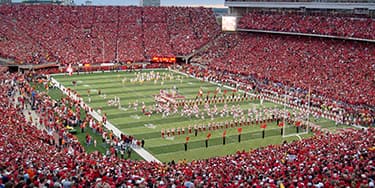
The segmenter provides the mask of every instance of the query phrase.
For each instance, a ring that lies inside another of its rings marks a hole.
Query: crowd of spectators
[[[297,95],[301,99],[306,99],[309,89],[316,97],[312,98],[312,102],[320,106],[345,107],[346,112],[351,112],[366,114],[364,118],[371,118],[375,113],[373,108],[375,105],[375,88],[373,75],[375,75],[375,60],[373,54],[375,54],[375,46],[371,43],[314,38],[270,35],[271,34],[258,34],[240,33],[228,34],[221,35],[206,51],[201,52],[198,56],[193,58],[193,61],[202,62],[207,68],[207,75],[213,75],[218,79],[225,82],[230,79],[239,79],[243,82],[264,92],[272,92],[280,94],[285,94],[285,86],[295,89],[292,94]],[[197,70],[201,73],[205,71]]]
[[[0,56],[15,59],[19,62],[37,64],[46,62],[77,63],[130,62],[148,60],[154,56],[171,56],[188,55],[198,48],[204,45],[218,35],[220,29],[212,10],[200,7],[195,8],[177,7],[141,7],[103,6],[67,6],[45,5],[0,5],[0,18],[2,22],[0,37]]]
[[[212,41],[212,42],[206,50],[200,52],[193,57],[192,56],[192,61],[195,62],[199,62],[199,64],[205,65],[214,64],[217,57],[219,59],[226,56],[229,50],[227,49],[230,49],[236,46],[239,40],[237,39],[239,39],[236,34],[226,33],[222,33],[222,34],[218,36],[218,38]]]
[[[0,26],[1,27],[0,32],[0,53],[3,58],[11,58],[22,57],[23,61],[31,62],[36,58],[38,54],[34,52],[38,52],[38,44],[35,40],[31,40],[27,37],[21,33],[16,30],[17,26],[14,22],[12,22],[10,18],[6,16],[0,15],[0,20],[2,24]]]
[[[32,123],[25,118],[22,108],[16,96],[18,92],[26,94],[30,91],[19,90],[20,86],[26,84],[24,75],[18,74],[2,74],[0,78],[0,96],[1,103],[0,110],[1,116],[0,131],[2,136],[0,140],[0,185],[6,187],[117,187],[121,186],[154,187],[247,187],[275,187],[279,186],[290,187],[335,187],[339,186],[358,187],[365,186],[374,187],[375,165],[373,160],[375,156],[374,140],[375,129],[359,130],[349,129],[337,134],[322,133],[318,129],[312,138],[279,145],[273,145],[249,151],[243,151],[223,157],[216,157],[204,160],[192,161],[171,162],[167,164],[160,164],[151,162],[126,160],[117,158],[114,154],[104,155],[96,152],[88,154],[70,133],[65,133],[65,137],[71,138],[73,142],[65,142],[62,146],[55,142],[53,136],[49,135],[47,131],[38,130]],[[44,97],[45,101],[50,99]]]
[[[105,132],[97,122],[91,124],[90,116],[80,122],[78,102],[68,97],[62,99],[58,104],[45,94],[35,92],[27,82],[29,78],[22,74],[6,74],[0,75],[0,134],[0,185],[8,187],[16,186],[23,187],[111,187],[126,186],[149,187],[273,187],[281,186],[290,187],[336,187],[340,186],[357,187],[365,186],[374,187],[375,173],[375,130],[371,128],[366,130],[347,130],[337,134],[322,133],[317,129],[313,138],[275,146],[273,145],[249,151],[242,151],[232,155],[188,162],[162,164],[128,160],[117,158],[115,149],[105,155],[96,152],[88,154],[76,138],[63,128],[70,124],[87,124],[101,134]],[[43,63],[43,61],[59,61],[63,63],[84,62],[108,62],[117,58],[121,61],[143,60],[154,55],[189,54],[218,35],[218,29],[211,10],[200,8],[152,7],[148,8],[130,7],[80,7],[41,5],[36,6],[18,5],[2,5],[0,9],[0,16],[2,23],[0,33],[0,54],[27,63]],[[310,89],[315,97],[311,100],[322,105],[340,105],[342,101],[346,104],[360,106],[375,105],[374,81],[375,69],[375,46],[367,43],[312,38],[290,37],[262,34],[238,34],[223,34],[217,38],[207,50],[196,57],[207,68],[203,69],[189,69],[197,76],[214,76],[222,81],[233,79],[252,85],[255,89],[283,93],[285,85],[298,91],[293,94],[305,99]],[[28,105],[40,115],[39,123],[45,126],[46,130],[39,130],[24,116],[23,111]],[[115,138],[108,132],[107,136],[115,143],[124,138]]]
[[[371,0],[225,0],[228,1],[235,1],[244,2],[248,1],[249,2],[253,1],[260,2],[314,2],[312,3],[318,2],[335,3],[373,3],[373,1]]]
[[[374,40],[375,38],[375,20],[372,18],[355,17],[326,15],[319,16],[315,15],[304,15],[300,13],[274,12],[250,12],[241,18],[239,22],[239,28],[246,29],[266,30],[287,32],[304,33],[326,35],[345,37],[350,37],[368,39]]]

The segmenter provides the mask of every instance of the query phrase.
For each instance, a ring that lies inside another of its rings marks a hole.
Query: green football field
[[[233,116],[217,116],[212,119],[206,115],[204,119],[200,117],[189,117],[181,116],[179,113],[165,117],[160,114],[154,113],[150,116],[144,115],[141,109],[143,102],[148,110],[156,104],[154,96],[160,93],[160,90],[171,91],[173,87],[180,95],[184,96],[186,100],[196,98],[201,87],[203,91],[203,98],[210,91],[210,97],[219,86],[177,73],[166,70],[154,70],[153,73],[159,72],[160,80],[140,81],[134,81],[136,77],[143,73],[144,76],[151,71],[134,72],[111,72],[87,74],[74,74],[73,76],[57,75],[53,76],[56,80],[66,87],[77,91],[82,97],[87,104],[95,110],[100,109],[102,115],[106,112],[109,121],[125,134],[132,135],[139,139],[145,139],[145,149],[161,161],[167,162],[173,160],[177,161],[185,159],[188,160],[202,159],[215,156],[223,156],[234,153],[237,151],[248,150],[272,144],[281,144],[284,140],[289,141],[299,139],[297,136],[282,138],[280,134],[280,128],[276,127],[276,122],[267,123],[267,127],[265,131],[265,139],[262,138],[262,130],[259,125],[243,126],[240,144],[238,141],[238,127],[235,127],[226,129],[226,144],[223,146],[222,139],[223,129],[199,132],[196,137],[193,130],[189,135],[186,127],[190,126],[207,124],[211,122],[221,122],[233,120]],[[247,115],[247,109],[260,108],[284,108],[281,106],[273,103],[265,102],[261,105],[259,100],[251,100],[239,102],[230,102],[226,104],[230,107],[233,106],[240,106]],[[161,129],[165,130],[178,127],[185,128],[185,134],[172,136],[166,139],[161,137]],[[108,101],[116,98],[120,98],[121,107],[109,106]],[[224,95],[224,90],[227,90],[227,95],[244,95],[240,92],[232,93],[231,89],[222,88],[218,96]],[[292,134],[296,132],[296,128],[292,125],[287,125],[286,130],[286,134]],[[331,127],[334,122],[327,120],[319,119],[316,123],[322,122],[327,126]],[[190,138],[188,144],[188,151],[184,151],[184,144],[187,136]],[[208,142],[208,148],[204,145],[208,132],[212,135]],[[216,104],[218,110],[222,109],[224,105],[223,103]],[[138,108],[135,110],[133,103],[138,103]],[[203,111],[203,105],[199,105],[200,111]],[[311,136],[310,134],[301,137]],[[214,107],[211,103],[210,108]]]

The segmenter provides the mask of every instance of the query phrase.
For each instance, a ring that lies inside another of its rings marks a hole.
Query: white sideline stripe
[[[353,125],[351,126],[355,127],[359,129],[363,129],[367,130],[369,128],[359,125]]]
[[[304,135],[309,133],[306,131],[304,132],[296,133],[285,135],[283,135],[283,138],[295,136],[299,137],[301,139],[300,135]]]
[[[300,141],[303,139],[299,136],[301,135],[295,135],[299,138]]]
[[[161,163],[158,159],[143,148],[131,146],[132,149],[139,155],[147,161],[150,162],[154,162]],[[63,93],[76,100],[79,99],[81,100],[80,106],[83,108],[85,104],[82,98],[79,98],[75,95],[70,95],[65,91],[65,87],[56,80],[55,79],[51,77],[51,82],[55,84],[55,86],[59,88]],[[108,120],[104,126],[109,130],[113,131],[113,132],[117,137],[121,137],[120,136],[123,132],[121,131],[111,123]],[[102,116],[100,115],[95,111],[93,109],[92,113],[90,109],[89,114],[92,115],[98,122],[102,121]]]

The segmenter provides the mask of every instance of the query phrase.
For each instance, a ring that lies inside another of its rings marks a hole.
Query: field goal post
[[[308,108],[307,112],[306,119],[305,119],[301,122],[306,125],[305,131],[302,132],[298,131],[298,133],[294,133],[286,134],[286,127],[287,125],[285,120],[287,116],[286,111],[287,99],[287,95],[288,97],[286,86],[284,86],[285,90],[284,99],[284,113],[286,114],[283,114],[283,132],[282,137],[284,138],[289,137],[296,136],[300,139],[301,139],[300,135],[304,135],[309,133],[310,121],[310,94],[310,89],[309,87],[308,96]],[[290,125],[291,127],[296,126],[294,125]],[[301,130],[300,128],[299,130]]]

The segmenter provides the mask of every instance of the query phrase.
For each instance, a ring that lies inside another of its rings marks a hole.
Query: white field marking
[[[301,135],[295,135],[299,138],[300,141],[303,139],[299,136]]]
[[[120,110],[124,111],[128,111],[128,108],[125,108],[121,107]]]
[[[137,119],[140,119],[140,116],[137,115],[133,115],[129,117],[131,117],[131,118],[139,120]]]
[[[90,92],[97,92],[99,90],[95,89],[90,89]]]
[[[191,82],[189,82],[186,84],[193,85],[193,83]]]
[[[84,82],[82,80],[78,80],[77,83],[79,83],[79,84]]]
[[[144,125],[146,128],[155,129],[157,126],[153,124],[149,123],[148,124],[144,124]]]
[[[84,84],[86,85],[82,85],[85,87],[90,87],[90,85]]]
[[[166,140],[174,140],[174,136],[169,136],[171,137],[165,137]]]

